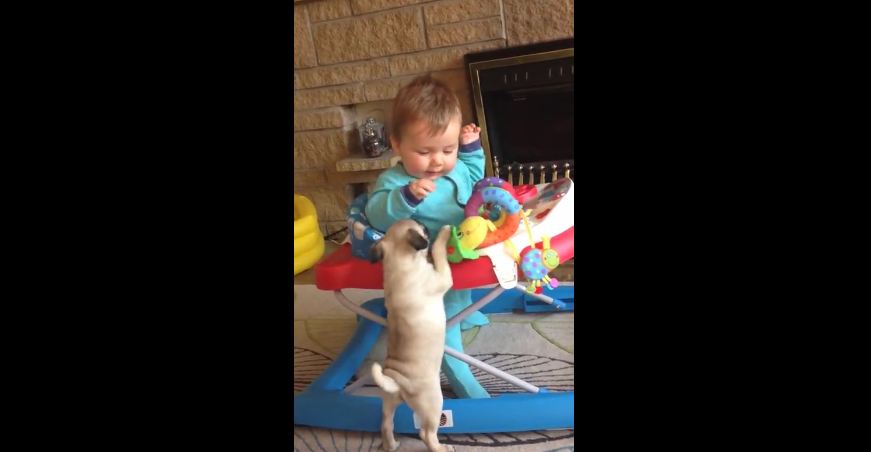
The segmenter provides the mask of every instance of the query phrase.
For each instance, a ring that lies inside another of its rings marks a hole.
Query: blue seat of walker
[[[355,198],[352,202],[349,207],[347,218],[352,255],[359,258],[368,260],[370,256],[370,251],[373,245],[383,237],[384,233],[373,228],[369,224],[364,212],[366,204],[368,200],[368,194],[364,193]]]

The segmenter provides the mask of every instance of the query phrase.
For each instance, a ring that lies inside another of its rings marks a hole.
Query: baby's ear
[[[369,257],[370,262],[375,263],[383,259],[383,249],[381,240],[374,245],[370,248]]]
[[[410,244],[414,249],[419,251],[428,248],[428,242],[426,238],[422,236],[419,232],[413,229],[409,229],[408,234],[408,240]]]

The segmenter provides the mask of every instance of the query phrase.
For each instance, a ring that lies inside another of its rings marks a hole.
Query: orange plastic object
[[[350,244],[346,244],[320,261],[314,268],[316,286],[322,290],[337,290],[353,288],[364,289],[382,289],[383,269],[381,262],[373,264],[368,261],[355,257],[351,255]],[[498,283],[489,258],[484,257],[473,260],[465,260],[456,264],[450,264],[454,283],[453,289],[468,289]],[[556,250],[560,258],[560,264],[574,257],[573,241],[575,229],[571,228],[551,238],[551,247]],[[521,253],[530,248],[526,246]]]
[[[501,226],[494,231],[489,232],[482,243],[475,248],[477,249],[482,249],[494,244],[502,242],[514,235],[517,231],[521,220],[519,212],[516,214],[504,216],[505,218]]]

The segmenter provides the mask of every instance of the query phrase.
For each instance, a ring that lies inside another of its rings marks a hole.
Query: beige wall
[[[334,162],[360,151],[356,133],[356,105],[392,99],[399,88],[416,75],[428,73],[446,82],[457,94],[463,106],[464,122],[472,119],[471,96],[466,74],[463,68],[463,56],[468,53],[546,41],[574,36],[574,0],[296,0],[294,6],[294,191],[312,199],[318,211],[319,219],[327,234],[344,226],[344,213],[352,195],[348,183],[371,179],[375,175],[350,175],[336,172]]]

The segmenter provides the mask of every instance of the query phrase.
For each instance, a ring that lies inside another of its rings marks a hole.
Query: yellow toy
[[[496,229],[494,223],[480,216],[467,217],[459,226],[451,228],[451,236],[448,243],[448,261],[452,263],[458,263],[465,259],[476,259],[480,256],[474,250],[484,242],[488,233]]]
[[[457,228],[457,235],[461,246],[467,249],[472,250],[476,249],[484,240],[488,231],[494,231],[497,227],[494,223],[479,216],[473,216],[465,219]]]
[[[324,254],[325,245],[323,236],[318,226],[316,210],[312,202],[304,196],[294,194],[294,237],[293,241],[294,251],[294,276],[312,267]]]

